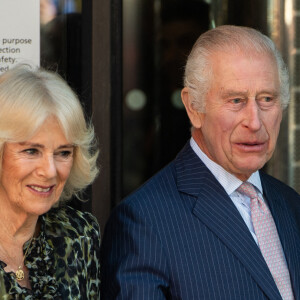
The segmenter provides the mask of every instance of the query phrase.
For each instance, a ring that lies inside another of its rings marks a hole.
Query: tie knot
[[[237,190],[239,192],[242,194],[243,194],[249,197],[250,199],[257,198],[257,193],[254,187],[251,183],[247,182],[243,182]]]

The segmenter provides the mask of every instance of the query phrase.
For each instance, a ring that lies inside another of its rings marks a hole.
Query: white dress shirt
[[[250,202],[250,198],[236,191],[236,189],[244,182],[239,179],[214,162],[209,158],[203,152],[199,147],[193,138],[191,138],[190,143],[191,147],[197,155],[211,172],[222,186],[233,202],[247,226],[255,241],[258,244],[256,236],[254,231],[252,222],[251,217]],[[257,191],[263,199],[263,193],[260,176],[258,171],[256,171],[248,178],[247,182],[251,183],[255,187]]]

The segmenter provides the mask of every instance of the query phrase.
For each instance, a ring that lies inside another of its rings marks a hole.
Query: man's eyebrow
[[[276,97],[280,95],[280,91],[276,90],[263,90],[259,92],[258,95],[263,94],[269,94],[274,96],[275,97]]]
[[[248,91],[244,91],[230,90],[226,90],[221,92],[221,96],[224,98],[231,97],[235,97],[239,96],[246,97],[248,95]]]
[[[248,91],[244,91],[228,90],[224,90],[226,91],[222,91],[221,94],[222,98],[237,97],[247,97],[248,95]],[[271,89],[267,90],[263,90],[258,92],[257,95],[265,94],[269,94],[274,96],[275,97],[279,96],[280,92],[278,90],[274,89]]]

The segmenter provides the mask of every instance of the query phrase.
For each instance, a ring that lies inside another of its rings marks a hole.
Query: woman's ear
[[[181,92],[181,97],[187,113],[191,123],[192,123],[193,127],[198,129],[201,128],[202,125],[203,113],[201,113],[196,110],[195,109],[192,104],[191,97],[192,97],[189,92],[189,89],[186,87],[184,87]]]

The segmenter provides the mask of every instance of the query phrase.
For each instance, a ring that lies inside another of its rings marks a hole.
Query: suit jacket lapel
[[[265,196],[273,216],[284,252],[290,273],[292,284],[294,289],[295,299],[300,299],[300,239],[296,229],[296,221],[292,218],[292,214],[281,191],[275,183],[265,174],[261,173],[262,184]]]
[[[232,201],[223,188],[194,152],[188,144],[178,156],[175,162],[177,173],[177,182],[179,191],[193,196],[197,198],[193,211],[194,216],[198,218],[202,222],[229,248],[245,267],[249,272],[253,278],[270,299],[281,299],[279,292],[258,247],[252,237],[246,225]]]

